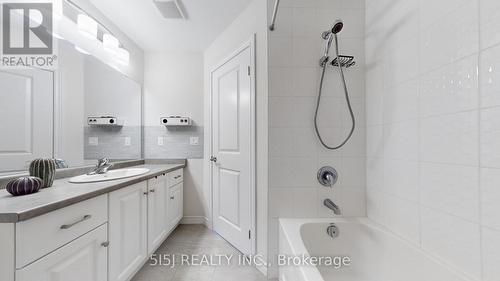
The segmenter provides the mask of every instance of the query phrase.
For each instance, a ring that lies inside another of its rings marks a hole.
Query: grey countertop
[[[135,167],[141,167],[151,169],[148,173],[134,177],[124,179],[93,183],[85,183],[77,184],[69,183],[69,178],[58,179],[54,181],[53,187],[43,189],[36,193],[23,196],[14,197],[4,189],[0,190],[0,223],[13,223],[23,221],[91,198],[137,183],[144,181],[159,175],[185,167],[185,162],[178,164],[149,164],[134,166]]]

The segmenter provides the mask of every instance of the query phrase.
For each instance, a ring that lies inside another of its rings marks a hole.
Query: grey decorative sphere
[[[56,168],[55,161],[52,159],[35,159],[30,163],[29,172],[30,176],[38,177],[42,179],[43,183],[42,188],[44,188],[51,187],[53,183],[55,176]]]
[[[8,192],[14,196],[20,196],[35,193],[39,191],[43,184],[43,180],[37,177],[22,177],[17,179],[12,180],[7,184],[6,189]]]

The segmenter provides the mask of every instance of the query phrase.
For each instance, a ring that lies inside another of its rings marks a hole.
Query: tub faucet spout
[[[333,211],[335,215],[341,215],[341,210],[334,202],[329,199],[325,199],[323,203],[324,203],[325,206]]]

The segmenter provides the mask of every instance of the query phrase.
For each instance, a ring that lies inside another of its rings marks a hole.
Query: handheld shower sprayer
[[[339,19],[335,21],[331,29],[326,31],[322,33],[322,38],[326,40],[328,39],[331,40],[329,37],[333,34],[336,34],[340,32],[343,28],[343,21]]]
[[[339,51],[339,47],[337,34],[343,29],[343,24],[342,20],[336,20],[331,29],[322,33],[322,38],[327,41],[325,45],[324,54],[320,59],[319,63],[322,68],[322,72],[321,77],[317,102],[314,119],[315,131],[322,145],[329,150],[335,150],[343,147],[352,136],[355,129],[356,123],[355,118],[351,104],[343,70],[343,67],[349,67],[355,64],[352,57],[344,63],[340,58],[348,58],[345,56],[340,56]],[[336,57],[332,64],[333,65],[338,67],[343,85],[346,101],[352,121],[352,126],[347,138],[343,142],[336,146],[328,146],[323,139],[319,131],[317,119],[323,87],[326,67],[330,59],[329,52],[333,40],[335,40],[335,53]]]
[[[322,67],[327,64],[330,58],[329,55],[329,51],[331,47],[332,42],[337,33],[339,33],[343,28],[343,24],[342,20],[336,20],[332,26],[332,28],[322,33],[322,38],[327,41],[325,45],[323,57],[320,60],[320,64]]]

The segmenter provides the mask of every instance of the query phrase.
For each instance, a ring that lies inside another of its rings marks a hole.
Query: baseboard
[[[206,225],[206,222],[207,218],[203,216],[184,216],[181,221],[180,224],[202,224]]]
[[[267,268],[267,274],[268,272],[267,277],[269,279],[277,279],[279,276],[279,270],[276,266],[272,266]]]
[[[268,273],[267,266],[266,264],[258,264],[260,265],[256,265],[256,269],[261,272],[264,276],[267,276]]]
[[[208,217],[202,217],[204,218],[204,222],[203,223],[207,228],[212,229],[211,226],[210,221]]]

